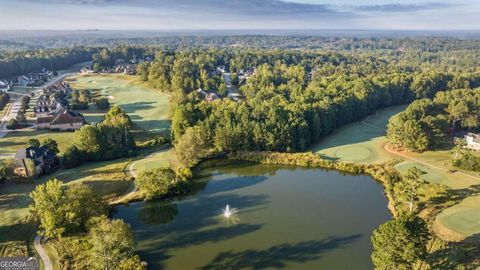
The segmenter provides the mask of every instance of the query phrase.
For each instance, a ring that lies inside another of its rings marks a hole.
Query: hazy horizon
[[[151,31],[234,30],[350,30],[356,29],[361,30],[436,31],[440,30],[457,31],[480,30],[478,19],[480,15],[480,2],[473,0],[462,0],[453,2],[446,0],[402,0],[366,0],[362,1],[346,0],[230,0],[205,0],[201,1],[187,0],[69,0],[0,0],[0,23],[2,30],[80,30],[93,29],[126,31],[130,30]]]

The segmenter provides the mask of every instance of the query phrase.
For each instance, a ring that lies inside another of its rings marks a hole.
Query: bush
[[[167,194],[170,188],[174,186],[176,182],[176,176],[175,172],[168,168],[159,168],[161,169],[156,169],[142,172],[136,180],[136,184],[147,200],[150,200],[154,198],[163,196]]]
[[[148,148],[153,146],[165,144],[170,142],[170,141],[167,137],[161,136],[156,137],[156,138],[139,143],[136,146],[141,149],[142,148]]]
[[[30,97],[28,96],[23,96],[21,100],[21,106],[20,111],[25,112],[26,112],[26,111],[29,107]]]
[[[108,110],[110,108],[110,104],[108,99],[103,97],[98,99],[97,99],[95,103],[98,109],[101,110]]]
[[[89,108],[88,103],[84,102],[76,101],[77,102],[72,102],[71,107],[71,109],[76,110],[87,110]]]
[[[65,151],[63,155],[62,163],[65,168],[73,168],[79,166],[85,162],[84,153],[80,150],[74,145],[69,147],[65,150]]]
[[[20,126],[17,120],[15,119],[10,119],[8,123],[7,124],[7,129],[14,130],[19,128]]]
[[[0,110],[3,110],[6,105],[7,105],[10,100],[10,98],[9,94],[5,93],[0,93]]]
[[[7,180],[13,178],[14,176],[15,162],[16,161],[12,159],[10,160],[0,160],[0,184]]]
[[[470,152],[464,152],[461,157],[453,160],[453,166],[461,168],[467,170],[480,172],[480,157]]]

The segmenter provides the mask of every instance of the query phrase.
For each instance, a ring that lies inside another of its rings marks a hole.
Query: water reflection
[[[138,214],[139,219],[144,223],[149,225],[164,224],[170,222],[178,213],[177,205],[169,201],[155,201],[153,202],[146,202],[144,206],[141,209]]]
[[[331,237],[318,241],[310,241],[293,244],[284,244],[273,246],[267,249],[263,250],[250,249],[239,252],[228,251],[219,253],[209,264],[199,268],[205,270],[242,269],[248,268],[251,269],[262,269],[273,268],[277,269],[286,267],[289,262],[305,262],[313,260],[317,260],[321,257],[322,253],[335,249],[346,247],[360,237],[360,235],[353,235],[342,237]]]

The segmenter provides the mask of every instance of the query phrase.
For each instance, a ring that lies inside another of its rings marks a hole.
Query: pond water
[[[215,165],[201,170],[202,176],[196,180],[196,191],[182,198],[168,201],[140,202],[118,207],[113,218],[121,218],[132,225],[139,255],[148,262],[148,269],[279,269],[373,269],[370,258],[371,248],[370,238],[374,229],[390,218],[382,186],[367,176],[342,175],[338,172],[303,168],[271,166],[238,162],[225,164],[217,161]],[[229,219],[223,218],[221,210],[227,203],[240,212]]]

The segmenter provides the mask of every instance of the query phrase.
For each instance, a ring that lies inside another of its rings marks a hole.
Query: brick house
[[[86,123],[84,118],[82,114],[68,110],[64,108],[60,108],[55,114],[37,118],[37,129],[47,129],[65,131],[71,131],[80,129]]]

